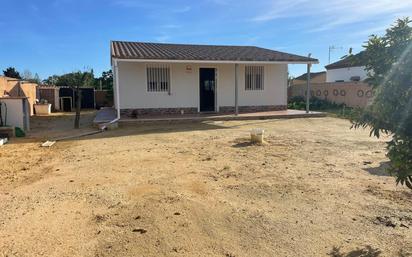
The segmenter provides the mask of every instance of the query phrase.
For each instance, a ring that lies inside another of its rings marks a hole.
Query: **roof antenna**
[[[335,50],[342,50],[343,48],[344,47],[339,47],[332,45],[330,46],[329,47],[329,53],[328,64],[332,63],[331,62],[331,52]]]

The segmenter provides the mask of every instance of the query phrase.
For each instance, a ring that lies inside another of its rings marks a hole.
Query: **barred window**
[[[245,69],[245,90],[264,90],[264,66],[246,66]]]
[[[170,86],[170,68],[168,65],[164,64],[154,64],[152,65],[148,65],[146,70],[147,72],[147,90],[150,92],[169,92]]]

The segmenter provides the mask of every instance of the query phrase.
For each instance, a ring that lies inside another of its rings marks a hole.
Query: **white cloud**
[[[281,18],[293,18],[300,19],[304,22],[309,22],[316,26],[309,31],[323,31],[350,24],[378,19],[384,20],[386,22],[393,19],[403,13],[412,13],[412,0],[401,0],[397,1],[389,0],[372,0],[368,1],[350,0],[332,0],[328,1],[318,0],[300,0],[294,1],[278,0],[272,2],[264,7],[265,10],[250,20],[257,22],[265,22]]]
[[[366,39],[369,36],[373,34],[378,35],[380,35],[384,33],[386,29],[388,29],[389,28],[391,24],[389,23],[385,23],[384,21],[383,25],[377,25],[367,24],[369,25],[368,28],[358,31],[353,34],[355,36],[359,36]]]
[[[301,11],[299,7],[298,9],[298,6],[305,3],[310,1],[306,0],[300,0],[292,1],[282,0],[280,1],[276,1],[269,6],[265,6],[265,11],[258,15],[252,18],[252,21],[263,22],[273,20],[279,18],[291,16],[297,16]]]

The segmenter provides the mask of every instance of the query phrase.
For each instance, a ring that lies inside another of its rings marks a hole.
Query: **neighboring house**
[[[33,113],[33,105],[36,99],[36,88],[37,84],[35,84],[16,79],[3,76],[0,76],[0,105],[1,119],[0,123],[4,126],[13,126],[18,127],[26,131],[30,130],[30,122],[29,118]]]
[[[310,75],[310,82],[313,83],[322,83],[326,82],[326,72],[324,71],[322,72],[311,72]],[[307,82],[307,73],[306,73],[297,77],[292,80],[292,85],[297,85],[306,84]]]
[[[37,84],[22,80],[3,76],[0,76],[0,97],[6,96],[17,97],[26,97],[29,103],[29,107],[30,115],[34,115],[34,110],[33,105],[35,104],[37,97]]]
[[[228,46],[169,44],[113,41],[111,45],[111,61],[115,77],[114,100],[118,115],[133,117],[145,114],[181,114],[205,112],[220,112],[225,113],[238,111],[242,112],[251,111],[283,110],[287,108],[287,86],[288,64],[311,64],[318,63],[317,59],[309,58],[252,46]]]
[[[367,71],[365,70],[365,66],[363,58],[363,51],[355,55],[351,55],[341,60],[326,66],[325,67],[327,70],[326,78],[326,82],[342,82],[359,81],[364,81],[367,77]]]

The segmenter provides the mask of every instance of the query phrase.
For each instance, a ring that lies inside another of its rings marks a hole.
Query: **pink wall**
[[[365,107],[369,101],[373,98],[373,94],[372,87],[365,83],[361,82],[334,82],[330,83],[315,83],[311,84],[311,95],[320,99],[324,99],[338,104],[343,103],[350,107]],[[292,85],[288,90],[288,97],[299,96],[306,96],[306,85]]]

